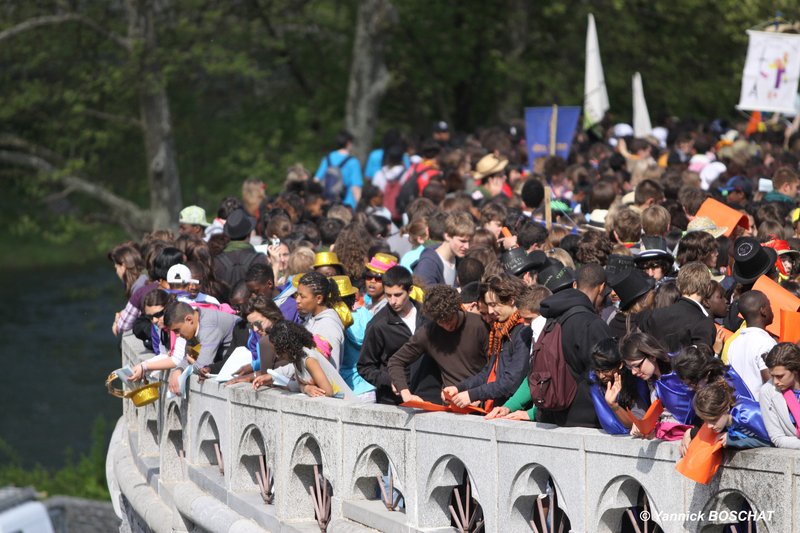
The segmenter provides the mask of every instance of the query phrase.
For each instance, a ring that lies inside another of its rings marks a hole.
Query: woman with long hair
[[[113,335],[119,335],[131,329],[135,320],[142,313],[142,297],[156,285],[149,284],[144,261],[137,245],[132,242],[127,242],[114,247],[108,254],[108,258],[114,265],[116,274],[125,287],[125,295],[128,300],[124,309],[116,313],[112,328]]]
[[[671,357],[657,339],[646,333],[635,331],[623,338],[620,344],[621,357],[626,367],[634,377],[641,379],[648,385],[651,402],[660,400],[664,408],[654,434],[643,436],[634,425],[631,431],[632,436],[648,438],[656,437],[665,440],[680,440],[695,418],[691,403],[693,393],[678,377],[673,370]]]
[[[275,373],[284,377],[288,381],[290,390],[298,390],[312,397],[323,396],[333,396],[334,388],[323,367],[323,357],[317,349],[312,333],[301,326],[281,319],[270,330],[270,339],[275,350],[276,356],[280,359],[288,359],[289,363],[276,369]],[[265,385],[272,385],[274,381],[274,376],[270,373],[257,376],[253,382],[253,388],[257,389]]]
[[[764,358],[765,363],[770,372],[771,380],[764,385],[760,392],[759,401],[765,426],[771,441],[776,447],[800,449],[800,375],[800,349],[796,344],[786,342],[778,344],[770,350]]]

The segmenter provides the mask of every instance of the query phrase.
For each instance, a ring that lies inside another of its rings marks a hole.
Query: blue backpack
[[[330,156],[326,156],[327,168],[322,178],[324,190],[324,196],[326,200],[332,203],[341,203],[346,194],[346,190],[343,178],[342,169],[353,156],[347,156],[337,165],[333,165],[330,159]]]

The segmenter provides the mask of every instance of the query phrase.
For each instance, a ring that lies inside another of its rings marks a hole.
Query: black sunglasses
[[[165,312],[163,309],[162,310],[152,314],[148,315],[144,315],[147,319],[151,321],[155,319],[158,319],[164,316]]]
[[[364,280],[382,281],[382,275],[378,274],[365,274],[364,276]]]

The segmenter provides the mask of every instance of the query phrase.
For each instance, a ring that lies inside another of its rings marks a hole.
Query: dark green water
[[[0,436],[20,454],[26,466],[37,462],[49,468],[64,464],[66,448],[71,448],[76,454],[88,452],[91,442],[91,428],[96,416],[102,416],[107,420],[110,432],[121,413],[121,400],[108,395],[104,386],[105,377],[120,364],[118,344],[110,330],[114,314],[125,305],[124,291],[110,264],[106,261],[88,265],[3,272],[0,284],[0,350]]]

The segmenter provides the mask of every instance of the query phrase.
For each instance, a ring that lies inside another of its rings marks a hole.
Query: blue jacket
[[[430,286],[437,284],[445,284],[444,273],[444,263],[434,247],[423,250],[413,272],[425,285]]]

